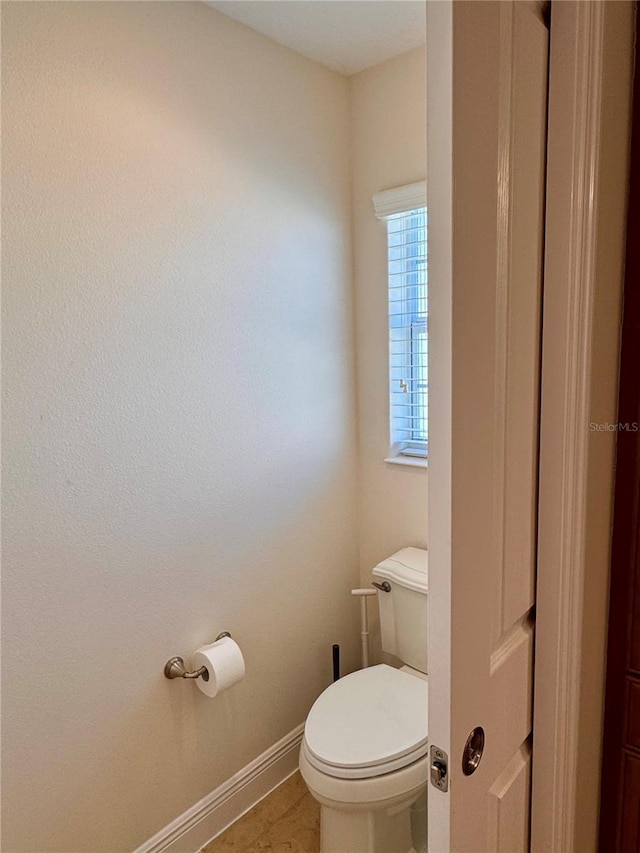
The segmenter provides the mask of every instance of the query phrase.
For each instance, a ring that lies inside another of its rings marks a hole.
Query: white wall
[[[378,191],[422,180],[426,178],[426,51],[421,47],[351,77],[352,187],[355,293],[356,299],[359,478],[359,532],[361,579],[366,584],[370,583],[372,567],[386,556],[407,545],[427,547],[427,470],[383,462],[389,450],[388,321],[386,224],[374,218],[371,196]]]
[[[4,519],[3,766],[4,851],[114,851],[134,848],[297,725],[331,677],[331,642],[342,643],[346,669],[356,664],[357,610],[347,591],[358,582],[348,188],[348,82],[199,3],[3,3],[3,76],[4,492]],[[166,681],[161,670],[170,654],[187,654],[227,628],[246,652],[247,679],[217,700],[205,700],[192,683]],[[362,457],[365,491],[403,481],[421,492],[425,473],[377,470],[378,438]],[[363,552],[365,562],[404,541],[408,528],[400,526],[394,541],[379,534]],[[354,81],[358,114],[365,121],[374,74]],[[421,177],[418,166],[379,175],[380,186]],[[373,505],[363,502],[364,537],[372,537]],[[361,402],[362,436],[374,401]],[[368,171],[358,176],[359,198],[368,190]],[[373,348],[360,324],[365,357]],[[362,361],[360,379],[371,381]]]

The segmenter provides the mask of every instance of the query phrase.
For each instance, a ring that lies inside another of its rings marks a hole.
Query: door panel
[[[629,677],[627,681],[627,714],[626,739],[628,746],[640,750],[640,679]]]
[[[490,789],[489,812],[489,826],[487,850],[494,850],[500,853],[525,853],[529,848],[528,820],[530,793],[530,774],[531,749],[527,742],[513,757]]]
[[[548,32],[538,2],[454,2],[449,16],[452,75],[450,141],[452,154],[449,175],[435,162],[428,135],[430,220],[430,734],[432,741],[450,754],[450,791],[448,795],[430,789],[429,817],[431,850],[490,851],[528,849],[534,632],[539,375],[540,372],[540,312],[542,291]],[[483,726],[487,744],[479,767],[471,777],[462,775],[462,749],[471,730]],[[448,176],[451,208],[448,234],[437,206]],[[452,262],[449,281],[442,266],[440,239],[448,240]],[[439,374],[443,360],[450,359],[451,374],[448,388]],[[450,728],[440,719],[447,710],[437,697],[449,693]],[[449,477],[448,517],[443,520],[442,497]],[[435,656],[448,655],[448,672]],[[435,13],[436,27],[444,25],[444,15]],[[435,160],[443,141],[435,138]],[[449,323],[448,337],[438,324]],[[430,117],[432,136],[438,117]],[[449,571],[449,590],[441,576]]]
[[[620,832],[618,840],[618,847],[619,853],[636,853],[640,847],[640,810],[637,806],[640,802],[640,759],[637,755],[626,752],[623,755],[622,792],[622,803],[620,827]]]

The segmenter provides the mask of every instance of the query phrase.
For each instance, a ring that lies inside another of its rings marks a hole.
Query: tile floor
[[[271,851],[275,853],[320,853],[320,805],[311,797],[300,775],[297,771],[257,805],[203,849],[201,853],[255,853],[259,851]]]

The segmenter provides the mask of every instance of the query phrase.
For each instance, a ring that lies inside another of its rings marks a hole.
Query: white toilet
[[[330,685],[315,702],[307,718],[300,756],[301,773],[312,795],[321,805],[321,853],[426,853],[426,789],[428,774],[427,713],[427,551],[414,548],[405,548],[379,564],[372,572],[381,588],[378,597],[383,650],[399,658],[405,665],[399,669],[383,664],[352,673]]]

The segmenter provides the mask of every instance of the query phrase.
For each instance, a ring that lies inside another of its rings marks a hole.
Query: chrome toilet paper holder
[[[208,681],[209,674],[205,666],[201,666],[199,669],[192,671],[187,670],[184,663],[184,659],[180,656],[172,656],[166,663],[164,669],[165,678],[172,679],[178,678],[195,679],[202,677],[204,681]],[[232,637],[229,632],[223,631],[215,638],[215,642],[226,637]]]

